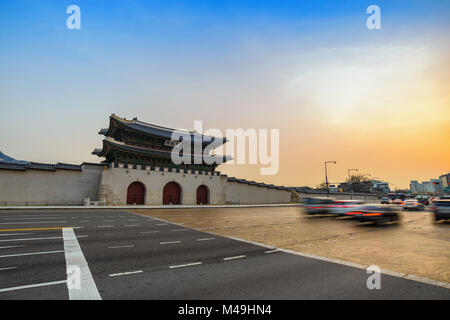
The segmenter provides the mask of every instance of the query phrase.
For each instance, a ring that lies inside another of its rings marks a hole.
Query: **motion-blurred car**
[[[418,197],[417,200],[419,202],[426,206],[428,206],[430,203],[429,199],[427,198],[429,197]]]
[[[422,203],[421,203],[416,199],[406,199],[404,203],[403,209],[406,210],[423,210],[425,209],[425,205]]]
[[[387,197],[382,197],[381,200],[381,204],[389,204],[390,202],[389,198]]]
[[[361,206],[353,211],[346,212],[346,216],[351,216],[359,220],[366,222],[374,222],[378,226],[388,222],[399,222],[399,209],[395,207],[391,206],[387,206],[376,204],[371,204],[369,205]]]
[[[335,214],[343,216],[349,211],[355,210],[357,207],[363,205],[365,202],[362,200],[338,200],[333,203],[334,204],[327,205],[329,215],[330,214]]]
[[[435,220],[437,221],[441,220],[450,219],[450,199],[440,199],[436,201],[434,201],[432,209],[435,215]]]
[[[396,198],[395,200],[394,198],[393,204],[398,205],[403,205],[404,203],[404,201],[400,198]]]
[[[332,198],[321,198],[317,197],[319,198],[308,198],[304,199],[304,208],[307,214],[324,214],[328,213],[328,209],[330,209],[326,206],[333,204],[335,200]]]

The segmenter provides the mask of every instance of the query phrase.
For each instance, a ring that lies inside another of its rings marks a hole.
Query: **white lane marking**
[[[3,234],[0,234],[0,236],[11,236],[22,235],[26,235],[35,234],[33,233],[7,233]]]
[[[39,240],[56,239],[61,239],[64,237],[46,237],[42,238],[28,238],[16,239],[12,239],[0,240],[0,242],[7,242],[22,241]],[[80,235],[76,237],[79,238],[89,237],[87,236],[89,235]]]
[[[10,216],[0,216],[3,218],[19,218],[32,217],[36,217],[36,215],[28,215],[30,216],[24,215],[14,215]],[[47,217],[51,218],[56,217],[61,217],[63,216],[49,215],[38,215],[38,217]]]
[[[35,252],[29,253],[17,254],[5,255],[1,255],[0,258],[14,257],[23,256],[36,255],[51,254],[56,253],[60,253],[64,252],[63,250],[60,250],[56,251],[51,251]]]
[[[201,239],[197,239],[197,241],[206,241],[213,240],[216,238],[199,238]]]
[[[172,269],[173,268],[175,268],[186,267],[198,265],[202,264],[202,262],[193,262],[195,263],[191,263],[179,265],[170,266],[168,267]]]
[[[161,245],[166,244],[172,244],[181,243],[181,241],[170,241],[168,242],[160,242]]]
[[[223,258],[223,260],[227,261],[229,260],[238,259],[245,258],[248,256],[244,255],[238,255],[240,256],[236,256]]]
[[[273,249],[275,250],[269,250],[264,252],[265,254],[276,253],[274,252],[279,252],[279,250],[277,249]]]
[[[99,228],[112,228],[115,226],[96,226]]]
[[[67,281],[65,280],[61,280],[63,281],[58,281],[42,283],[35,284],[29,285],[20,286],[7,288],[0,289],[0,293],[3,292],[13,291],[17,290],[33,288],[38,287],[54,285],[66,283]]]
[[[133,245],[125,245],[121,246],[117,246],[107,247],[110,249],[127,248],[130,248],[135,246]]]
[[[3,220],[41,220],[52,219],[49,217],[43,217],[37,218],[33,217],[27,218],[18,217],[16,218],[0,218]],[[54,217],[59,219],[62,217],[60,216],[56,216],[58,217]]]
[[[139,226],[141,225],[123,225],[126,227],[134,227]]]
[[[127,219],[127,221],[139,221],[139,219]]]
[[[16,246],[8,246],[0,247],[0,249],[16,248],[20,247],[24,247],[27,245],[20,245]]]
[[[5,268],[0,268],[0,271],[2,271],[15,269],[18,267],[9,267]]]
[[[161,223],[159,224],[155,224],[158,225],[169,225],[166,223]]]
[[[7,224],[9,225],[14,224],[42,224],[47,223],[45,224],[52,223],[67,223],[67,221],[36,221],[38,222],[32,221],[34,222],[13,222],[3,223],[5,222],[0,223],[2,225]]]
[[[59,239],[63,238],[59,236],[57,237],[52,237],[36,238],[26,238],[16,239],[12,239],[0,240],[0,242],[4,242],[19,241],[23,241],[40,240],[55,239]]]
[[[161,231],[143,231],[145,232],[141,232],[141,234],[154,233],[158,233]]]
[[[136,271],[125,272],[121,273],[111,274],[108,276],[113,277],[127,275],[137,274],[139,273],[143,273],[143,270],[138,270]]]
[[[175,232],[179,232],[188,231],[192,231],[188,229],[174,229],[170,231]]]
[[[87,263],[75,234],[73,228],[64,228],[62,230],[64,242],[64,250],[67,270],[71,269],[74,266],[78,267],[81,272],[81,283],[79,288],[73,287],[68,285],[69,299],[72,300],[101,300],[101,298]]]

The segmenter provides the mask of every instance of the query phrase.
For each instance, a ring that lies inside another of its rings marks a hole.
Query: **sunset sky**
[[[266,128],[280,130],[280,170],[276,176],[261,176],[257,165],[222,165],[219,170],[231,176],[289,186],[316,186],[324,180],[324,160],[335,160],[338,164],[329,166],[329,179],[332,183],[345,181],[349,167],[389,182],[393,188],[409,187],[409,180],[428,180],[450,171],[450,1],[281,1],[231,1],[55,0],[1,0],[0,8],[0,151],[16,159],[52,163],[59,162],[74,163],[102,161],[91,153],[93,149],[102,145],[98,130],[108,126],[108,117],[112,114],[170,127],[192,129],[196,120],[202,120],[205,128],[232,129]],[[371,3],[381,7],[381,30],[368,30],[366,9]],[[68,30],[66,8],[74,3],[81,8],[81,30]]]

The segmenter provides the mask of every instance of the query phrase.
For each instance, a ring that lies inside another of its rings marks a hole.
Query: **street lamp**
[[[329,197],[329,189],[328,185],[327,170],[327,165],[328,163],[332,163],[336,164],[336,161],[325,161],[325,169],[326,185],[327,193],[327,197]]]
[[[350,182],[351,180],[350,171],[358,171],[358,169],[354,168],[356,169],[348,169],[348,176]]]

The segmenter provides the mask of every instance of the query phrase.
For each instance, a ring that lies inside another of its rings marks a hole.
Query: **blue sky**
[[[192,1],[119,1],[79,0],[63,1],[1,0],[0,7],[0,150],[16,158],[49,162],[64,162],[99,161],[89,154],[94,147],[100,146],[102,140],[96,134],[97,130],[107,125],[107,117],[112,113],[173,127],[192,128],[194,120],[203,120],[206,126],[219,128],[250,127],[280,128],[289,133],[296,127],[304,125],[305,129],[294,133],[297,139],[310,136],[315,127],[338,131],[352,109],[327,110],[320,106],[334,103],[318,87],[322,81],[336,87],[330,80],[351,70],[361,73],[366,64],[384,63],[383,59],[396,59],[411,52],[408,63],[422,66],[412,76],[403,76],[411,70],[406,64],[394,77],[408,86],[404,78],[421,77],[424,73],[433,74],[433,83],[448,78],[444,69],[437,73],[435,63],[448,68],[448,36],[450,16],[450,1]],[[382,30],[367,31],[365,10],[370,3],[380,5],[382,17]],[[66,29],[66,8],[73,3],[81,7],[82,30]],[[356,104],[361,102],[355,96],[347,94],[337,98],[343,105],[348,98]],[[325,123],[324,114],[333,114],[333,119]],[[353,53],[359,59],[356,64],[349,58]],[[434,171],[445,170],[439,163]],[[326,100],[317,101],[318,94]],[[393,78],[382,72],[381,77]],[[326,71],[320,71],[321,66],[327,66]],[[343,91],[335,89],[334,96]],[[353,84],[356,79],[346,79]]]

